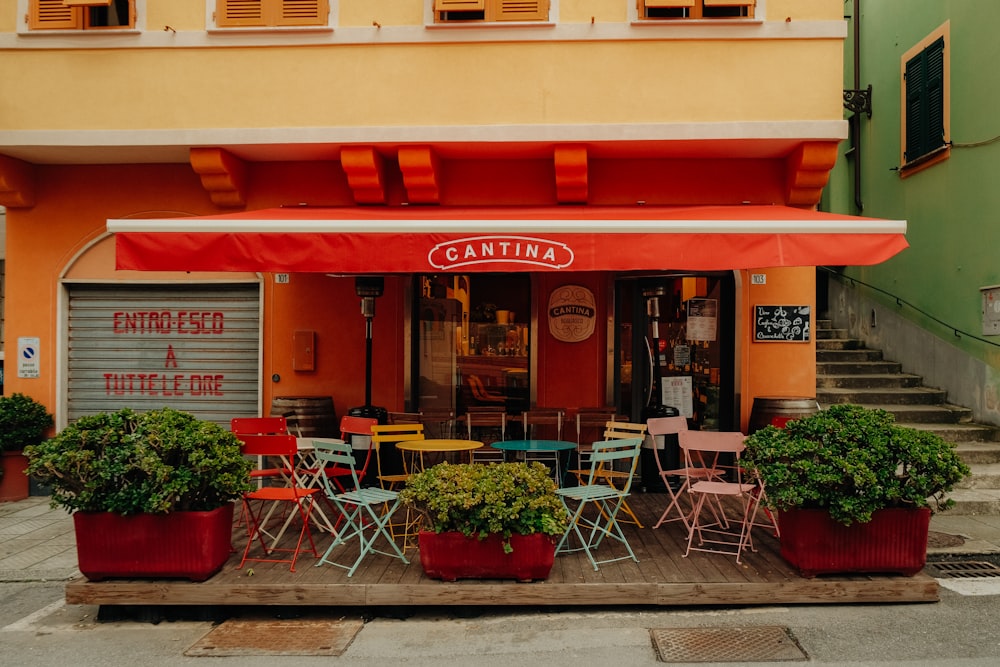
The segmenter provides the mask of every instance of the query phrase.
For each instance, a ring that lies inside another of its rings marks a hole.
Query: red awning
[[[396,273],[533,271],[728,270],[787,266],[864,265],[880,263],[906,248],[906,222],[839,215],[781,206],[750,206],[482,208],[406,207],[336,208],[287,207],[220,215],[169,219],[108,219],[108,230],[116,234],[118,269],[151,270],[358,273]]]

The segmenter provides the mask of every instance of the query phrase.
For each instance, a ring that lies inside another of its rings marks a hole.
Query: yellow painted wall
[[[382,26],[407,25],[424,25],[424,3],[398,0],[340,0],[338,19],[334,22],[335,26],[347,27],[352,26],[372,26],[374,20]]]
[[[18,104],[5,110],[4,126],[22,129],[147,129],[239,127],[421,126],[499,124],[658,123],[842,119],[841,44],[838,40],[791,42],[603,42],[305,47],[297,49],[158,49],[129,51],[74,51],[70,67],[64,51],[13,51],[0,57],[0,78],[6,89],[19,91]],[[685,63],[667,68],[663,63]]]
[[[169,26],[176,31],[205,31],[206,16],[205,11],[206,0],[146,0],[146,31],[164,30],[164,26]]]
[[[625,22],[628,18],[628,4],[630,0],[619,2],[604,0],[575,0],[571,2],[561,2],[559,9],[559,23],[589,23],[593,17],[595,23],[609,22]]]
[[[800,20],[823,20],[836,21],[843,20],[845,0],[767,0],[767,20],[778,22],[783,21],[790,17],[793,21]]]

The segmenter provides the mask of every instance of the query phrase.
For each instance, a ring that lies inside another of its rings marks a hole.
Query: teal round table
[[[551,460],[554,464],[554,472],[557,483],[562,486],[563,481],[561,459],[561,452],[572,450],[576,449],[576,443],[562,440],[529,439],[509,440],[493,442],[489,445],[493,448],[506,452],[521,452],[527,454],[536,454],[545,453],[551,456],[535,456],[531,457],[525,456],[526,460]]]

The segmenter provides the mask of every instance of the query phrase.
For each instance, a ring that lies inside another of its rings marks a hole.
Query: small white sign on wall
[[[18,337],[18,359],[17,370],[18,378],[40,378],[40,356],[39,349],[40,339],[37,337]]]

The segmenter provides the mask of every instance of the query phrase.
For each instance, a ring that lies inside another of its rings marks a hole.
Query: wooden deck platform
[[[81,577],[66,584],[66,601],[72,604],[122,605],[291,606],[459,606],[494,605],[548,607],[581,606],[747,606],[758,605],[938,602],[938,582],[924,573],[911,577],[886,575],[802,577],[780,557],[777,540],[763,529],[755,529],[756,553],[747,553],[739,565],[733,556],[692,552],[688,558],[683,557],[686,534],[678,521],[652,531],[667,496],[659,494],[635,494],[629,502],[647,527],[627,526],[628,539],[640,562],[629,560],[603,565],[595,572],[583,554],[558,554],[549,579],[530,583],[492,580],[462,580],[450,584],[425,577],[415,548],[407,551],[410,564],[376,554],[366,559],[350,579],[345,570],[327,565],[316,567],[312,555],[303,556],[293,574],[287,564],[254,563],[251,569],[236,569],[240,559],[235,552],[219,573],[203,583],[176,580],[109,580],[92,583]],[[242,528],[234,530],[234,547],[242,554],[246,531]],[[317,547],[321,554],[329,544],[329,534],[317,534]],[[617,549],[619,545],[602,545],[601,555]],[[351,560],[345,546],[342,560]]]

